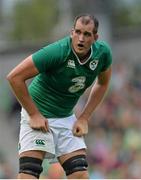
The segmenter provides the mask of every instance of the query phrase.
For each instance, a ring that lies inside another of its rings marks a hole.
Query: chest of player
[[[80,92],[80,91],[82,92],[93,83],[93,82],[99,73],[100,73],[101,67],[100,63],[98,59],[91,59],[87,62],[84,64],[80,64],[77,59],[69,58],[64,62],[64,64],[60,66],[56,72],[54,72],[52,79],[54,82],[54,83],[58,88],[59,89],[63,87],[62,92],[64,89],[64,93],[67,90],[72,93]]]

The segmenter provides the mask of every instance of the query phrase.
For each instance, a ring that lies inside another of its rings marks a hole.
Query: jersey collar
[[[91,53],[89,57],[83,62],[81,62],[79,58],[75,52],[71,44],[71,48],[78,61],[80,65],[83,65],[87,63],[92,56],[93,52],[92,44],[91,47]]]

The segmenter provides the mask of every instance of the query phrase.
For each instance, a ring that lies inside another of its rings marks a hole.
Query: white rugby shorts
[[[27,113],[24,109],[22,109],[21,114],[21,122],[19,140],[19,154],[26,151],[32,150],[36,150],[45,151],[46,153],[45,159],[46,158],[50,159],[50,162],[56,162],[56,158],[62,155],[67,154],[80,149],[86,149],[86,145],[83,137],[77,137],[73,135],[72,131],[73,125],[76,120],[76,119],[75,115],[70,116],[65,118],[49,118],[48,121],[50,132],[44,133],[41,131],[32,129],[29,124],[29,117]]]

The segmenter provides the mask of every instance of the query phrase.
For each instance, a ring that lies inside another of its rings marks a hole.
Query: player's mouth
[[[78,45],[78,48],[84,48],[84,45],[80,43],[78,43],[77,47]]]

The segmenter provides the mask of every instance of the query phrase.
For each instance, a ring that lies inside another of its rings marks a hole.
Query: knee
[[[65,161],[62,165],[63,168],[67,176],[73,176],[71,175],[75,176],[74,178],[84,179],[88,178],[88,174],[87,170],[88,164],[86,158],[86,156],[84,155],[79,155],[72,157]]]
[[[30,157],[24,156],[23,158],[22,156],[19,160],[19,173],[23,173],[31,175],[37,178],[38,180],[39,178],[39,177],[43,169],[42,166],[42,160],[37,158]]]
[[[67,176],[69,179],[89,179],[88,171],[77,171],[79,172],[75,172]]]

